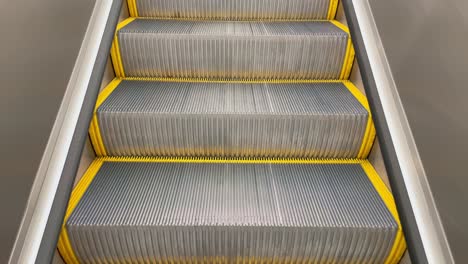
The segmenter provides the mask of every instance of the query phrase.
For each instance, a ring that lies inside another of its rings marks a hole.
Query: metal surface
[[[182,262],[186,260],[223,259],[231,263],[236,260],[275,261],[288,260],[299,262],[303,260],[325,262],[383,263],[392,247],[398,226],[360,164],[234,164],[192,163],[105,162],[68,220],[66,225],[71,242],[77,256],[84,263],[97,263],[101,260],[111,260],[117,263],[123,263],[128,257],[148,262],[169,261]]]
[[[330,22],[238,22],[216,21],[192,21],[137,19],[121,29],[118,34],[120,49],[124,71],[127,77],[217,78],[268,79],[339,79],[345,62],[348,39],[348,34]]]
[[[453,262],[437,210],[434,203],[424,170],[415,145],[396,87],[372,14],[369,4],[366,0],[354,0],[352,3],[359,29],[359,33],[365,46],[365,50],[375,86],[378,92],[379,102],[384,113],[394,150],[396,154],[399,169],[405,185],[406,193],[399,192],[403,195],[408,195],[404,198],[409,200],[412,208],[412,216],[416,223],[412,228],[417,226],[419,241],[410,241],[409,247],[417,257],[421,262],[429,261],[433,263],[449,263]],[[413,243],[421,243],[423,247],[423,256],[420,255],[419,244]],[[405,229],[411,232],[416,231]],[[391,182],[395,183],[391,177]]]
[[[10,260],[13,263],[31,263],[35,262],[48,220],[64,166],[80,113],[98,52],[112,2],[103,0],[96,2],[83,42],[60,107],[47,145],[34,182],[25,213]]]
[[[412,1],[398,0],[389,1],[381,0],[369,0],[370,4],[395,83],[407,116],[432,193],[425,190],[417,194],[421,197],[432,196],[438,208],[454,258],[459,263],[465,263],[468,258],[466,247],[468,243],[468,230],[465,225],[468,221],[468,212],[465,208],[468,203],[468,179],[465,166],[468,161],[468,142],[466,138],[468,131],[468,108],[466,102],[468,95],[467,85],[468,65],[468,54],[466,50],[468,43],[468,14],[464,11],[468,9],[468,2],[464,0],[433,1],[429,0]],[[438,217],[433,213],[429,213],[428,218]],[[398,14],[396,17],[390,14]]]
[[[271,157],[294,158],[357,158],[362,145],[374,139],[364,137],[368,121],[368,112],[343,83],[278,84],[202,83],[182,83],[135,81],[123,81],[97,110],[97,117],[107,154],[111,156],[206,156],[229,157]]]
[[[228,20],[251,19],[325,19],[328,17],[329,7],[334,1],[326,0],[291,0],[286,2],[282,0],[271,0],[261,1],[241,0],[235,1],[225,0],[221,1],[217,0],[200,1],[184,0],[137,0],[136,5],[139,17],[157,17],[190,18],[219,19]]]
[[[62,100],[92,12],[94,0],[71,1],[53,0],[18,0],[14,1],[1,1],[0,17],[2,40],[0,46],[0,78],[1,82],[0,95],[0,164],[1,172],[0,195],[0,209],[2,216],[0,224],[0,263],[7,263],[23,216],[30,191],[59,108]]]

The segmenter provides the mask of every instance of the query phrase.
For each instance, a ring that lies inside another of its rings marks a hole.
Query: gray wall
[[[12,1],[0,0],[0,7],[0,114],[0,210],[1,214],[0,227],[0,263],[7,262],[26,204],[32,183],[45,147],[58,109],[63,96],[93,8],[94,0],[18,0]]]
[[[369,0],[401,98],[411,126],[443,223],[457,263],[465,263],[468,258],[468,171],[466,167],[468,163],[468,0]]]

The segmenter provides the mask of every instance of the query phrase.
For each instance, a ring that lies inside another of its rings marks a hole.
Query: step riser
[[[155,261],[195,259],[213,260],[217,258],[231,263],[237,260],[251,260],[257,262],[264,260],[317,260],[321,262],[334,261],[341,262],[353,260],[359,263],[383,263],[392,250],[399,227],[360,163],[314,164],[243,164],[124,162],[104,162],[66,223],[69,240],[76,256],[82,263],[93,263],[98,259],[110,259],[122,261],[126,259],[149,259]]]
[[[374,140],[367,135],[370,121],[368,111],[342,83],[280,84],[186,83],[155,82],[143,81],[122,81],[97,110],[95,116],[107,155],[116,156],[191,156],[236,157],[317,158],[361,158],[367,155],[368,151],[361,151],[364,145]],[[93,143],[97,144],[96,136],[92,136]]]
[[[351,46],[348,40],[348,34],[329,22],[290,22],[286,23],[268,22],[211,22],[135,20],[118,32],[118,42],[121,60],[126,77],[154,77],[254,79],[343,79],[350,73],[347,64],[349,60]]]
[[[98,118],[100,123],[101,131],[108,155],[115,156],[175,156],[234,157],[307,158],[356,158],[361,147],[367,122],[367,116],[335,118],[326,118],[295,117],[293,121],[290,116],[251,117],[214,115],[206,116],[186,114],[162,115],[147,115],[143,118],[138,114],[99,114]]]
[[[136,3],[137,15],[141,17],[189,18],[206,19],[240,20],[253,19],[266,19],[270,20],[289,19],[331,19],[335,14],[337,6],[337,1],[323,0],[291,0],[287,1],[281,0],[265,0],[261,1],[243,0],[201,0],[197,1],[189,0],[138,0]]]
[[[345,231],[341,230],[307,229],[270,227],[260,228],[237,228],[233,227],[225,228],[206,226],[208,227],[183,227],[149,228],[145,227],[131,228],[83,228],[78,231],[71,227],[69,232],[77,249],[77,253],[83,263],[97,263],[97,259],[119,260],[123,263],[123,259],[146,260],[150,263],[162,263],[173,261],[177,263],[186,263],[190,261],[198,261],[202,263],[215,263],[220,260],[226,263],[235,263],[240,260],[250,263],[264,263],[264,261],[274,261],[274,263],[296,263],[314,261],[318,263],[344,263],[348,261],[352,263],[384,263],[386,255],[392,246],[394,234],[385,234],[381,231],[364,233],[357,229]]]

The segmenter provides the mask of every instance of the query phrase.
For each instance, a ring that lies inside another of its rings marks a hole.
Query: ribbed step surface
[[[266,261],[285,262],[315,261],[321,263],[383,263],[393,249],[399,226],[367,175],[362,164],[339,163],[335,164],[246,164],[129,162],[115,162],[106,161],[90,166],[98,172],[66,222],[66,230],[75,256],[82,263],[125,263],[130,260],[146,263],[186,262],[201,261],[209,262],[220,261],[232,263],[240,260],[258,263]],[[84,181],[90,181],[90,175],[85,175]]]
[[[191,18],[204,19],[219,19],[234,20],[257,19],[325,19],[330,18],[335,15],[337,4],[338,1],[322,0],[255,0],[196,0],[136,0],[136,5],[137,15],[143,17]]]
[[[113,156],[191,156],[236,157],[325,158],[352,158],[368,156],[361,149],[374,139],[370,136],[365,137],[370,120],[368,111],[342,82],[332,83],[302,83],[298,84],[250,83],[212,83],[133,81],[125,80],[121,82],[115,80],[108,89],[118,85],[96,111],[96,118],[106,154]]]
[[[120,55],[114,56],[114,61],[121,63],[125,77],[160,77],[183,78],[219,78],[242,79],[340,79],[344,78],[349,70],[346,63],[350,61],[351,52],[346,51],[352,48],[348,42],[349,34],[331,22],[248,22],[216,21],[190,21],[168,20],[136,19],[118,31],[117,36]]]

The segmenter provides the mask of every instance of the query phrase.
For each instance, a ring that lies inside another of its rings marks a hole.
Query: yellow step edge
[[[339,2],[339,0],[330,0],[328,12],[327,16],[328,20],[332,20],[335,19],[336,14]]]
[[[138,12],[137,7],[136,0],[127,0],[128,10],[131,17],[138,17]]]
[[[71,245],[66,227],[66,223],[70,216],[94,178],[97,173],[100,169],[104,161],[101,159],[95,159],[91,164],[72,192],[70,198],[62,226],[57,246],[60,253],[63,258],[67,264],[80,264],[74,252],[72,245]]]
[[[124,20],[117,25],[115,34],[114,35],[114,39],[111,48],[111,59],[114,69],[115,75],[118,77],[125,77],[125,74],[121,57],[120,50],[118,35],[118,31],[136,19],[135,17],[131,17]]]
[[[345,81],[340,80],[328,80],[330,79],[322,80],[300,79],[291,80],[287,79],[243,79],[235,80],[237,79],[219,78],[175,78],[153,77],[126,77],[122,80],[139,81],[148,81],[171,82],[183,82],[206,83],[230,83],[235,84],[233,83],[244,84],[253,84],[268,83],[272,84],[303,83],[341,83]]]
[[[361,104],[368,112],[368,120],[361,147],[356,158],[363,159],[367,158],[370,152],[375,141],[376,134],[375,127],[373,121],[372,115],[368,101],[366,97],[353,83],[349,81],[343,83],[353,95]]]
[[[293,159],[271,158],[220,158],[198,157],[128,157],[125,156],[121,157],[103,157],[97,158],[105,162],[146,162],[151,163],[155,162],[160,163],[219,163],[242,164],[312,164],[359,164],[363,162],[363,160],[355,159]]]
[[[105,145],[103,141],[102,136],[100,131],[99,122],[97,115],[97,110],[99,107],[108,97],[118,86],[122,80],[116,78],[108,84],[100,93],[97,99],[96,106],[95,106],[90,126],[89,135],[90,133],[91,142],[97,156],[107,156],[107,153]]]
[[[349,79],[350,74],[354,63],[355,55],[355,51],[353,46],[349,29],[347,26],[336,20],[331,20],[329,21],[337,27],[346,32],[348,35],[347,45],[346,52],[343,63],[342,70],[340,75],[340,79],[343,80]]]
[[[393,196],[390,191],[377,173],[374,168],[369,161],[366,160],[360,164],[367,175],[368,175],[369,179],[374,186],[377,191],[384,202],[397,223],[398,229],[392,248],[384,264],[391,264],[396,263],[400,260],[406,249],[406,242],[404,237],[402,228],[400,220],[396,206]]]
[[[221,17],[202,18],[200,17],[157,17],[159,16],[149,17],[141,16],[136,19],[155,20],[165,20],[188,21],[222,21],[227,22],[225,21],[234,22],[330,22],[334,20],[334,19],[300,19],[270,18],[253,19],[247,18],[242,18],[233,20],[233,19]]]

